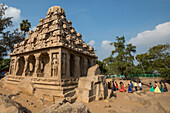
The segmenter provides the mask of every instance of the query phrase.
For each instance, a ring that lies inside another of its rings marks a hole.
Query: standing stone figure
[[[58,61],[57,54],[54,54],[53,57],[52,67],[53,71],[51,72],[53,72],[53,76],[56,77],[58,74]]]

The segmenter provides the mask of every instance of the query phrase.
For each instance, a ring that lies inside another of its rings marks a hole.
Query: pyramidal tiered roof
[[[82,35],[81,34],[76,32],[74,28],[72,27],[72,23],[71,21],[66,19],[66,17],[64,9],[59,6],[54,6],[48,9],[47,16],[44,18],[40,19],[39,23],[36,28],[35,31],[29,31],[28,36],[25,40],[20,43],[17,44],[13,47],[15,48],[13,52],[11,55],[19,54],[23,53],[37,50],[47,48],[61,46],[86,54],[91,56],[95,56],[93,47],[92,47],[88,45],[81,39]]]

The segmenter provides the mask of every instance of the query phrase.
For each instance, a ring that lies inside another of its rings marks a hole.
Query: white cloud
[[[95,43],[94,39],[93,41],[92,39],[89,43],[88,41],[88,45],[93,46]]]
[[[99,60],[103,60],[105,58],[109,57],[111,55],[111,51],[115,50],[114,49],[114,46],[110,45],[111,41],[107,40],[103,40],[101,44],[101,47],[98,49],[97,49],[96,53],[98,57]]]
[[[103,49],[108,50],[113,49],[113,46],[110,45],[111,41],[105,40],[103,40],[102,43],[102,45],[101,45]]]
[[[170,43],[170,22],[165,22],[167,23],[163,23],[156,26],[154,30],[150,30],[144,31],[140,33],[138,33],[138,35],[136,37],[132,38],[128,41],[128,43],[132,43],[133,45],[137,46],[137,51],[138,53],[145,52],[151,47],[156,45],[161,44]]]
[[[14,7],[8,7],[6,4],[7,10],[5,12],[5,17],[14,17],[12,19],[14,22],[18,22],[20,19],[21,10]]]

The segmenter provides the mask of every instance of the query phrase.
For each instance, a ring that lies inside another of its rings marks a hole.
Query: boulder
[[[32,83],[31,82],[31,78],[29,78],[25,77],[24,79],[19,82],[18,87],[18,91],[19,91],[25,94],[30,95],[32,96],[34,92],[34,88]]]
[[[79,102],[71,104],[67,102],[67,103],[60,104],[60,102],[56,104],[54,104],[46,108],[39,113],[90,113],[89,109],[86,107],[87,106],[82,103],[79,103]]]

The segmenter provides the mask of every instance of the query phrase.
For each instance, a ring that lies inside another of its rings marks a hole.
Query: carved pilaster
[[[88,61],[85,57],[83,63],[84,67],[84,71],[83,69],[84,72],[83,75],[87,75],[88,67]]]
[[[79,56],[75,56],[75,69],[74,67],[75,71],[73,72],[75,72],[75,76],[78,77],[80,77],[80,57]]]
[[[25,76],[26,75],[26,71],[28,71],[28,64],[29,66],[28,57],[30,56],[24,56],[25,61],[24,70],[22,76]]]
[[[37,75],[40,71],[40,54],[36,54],[34,55],[35,57],[35,61],[36,59],[35,66],[35,70],[33,76],[33,77],[37,77]]]
[[[70,76],[70,56],[67,52],[67,62],[66,60],[67,64],[66,77],[69,78]]]

